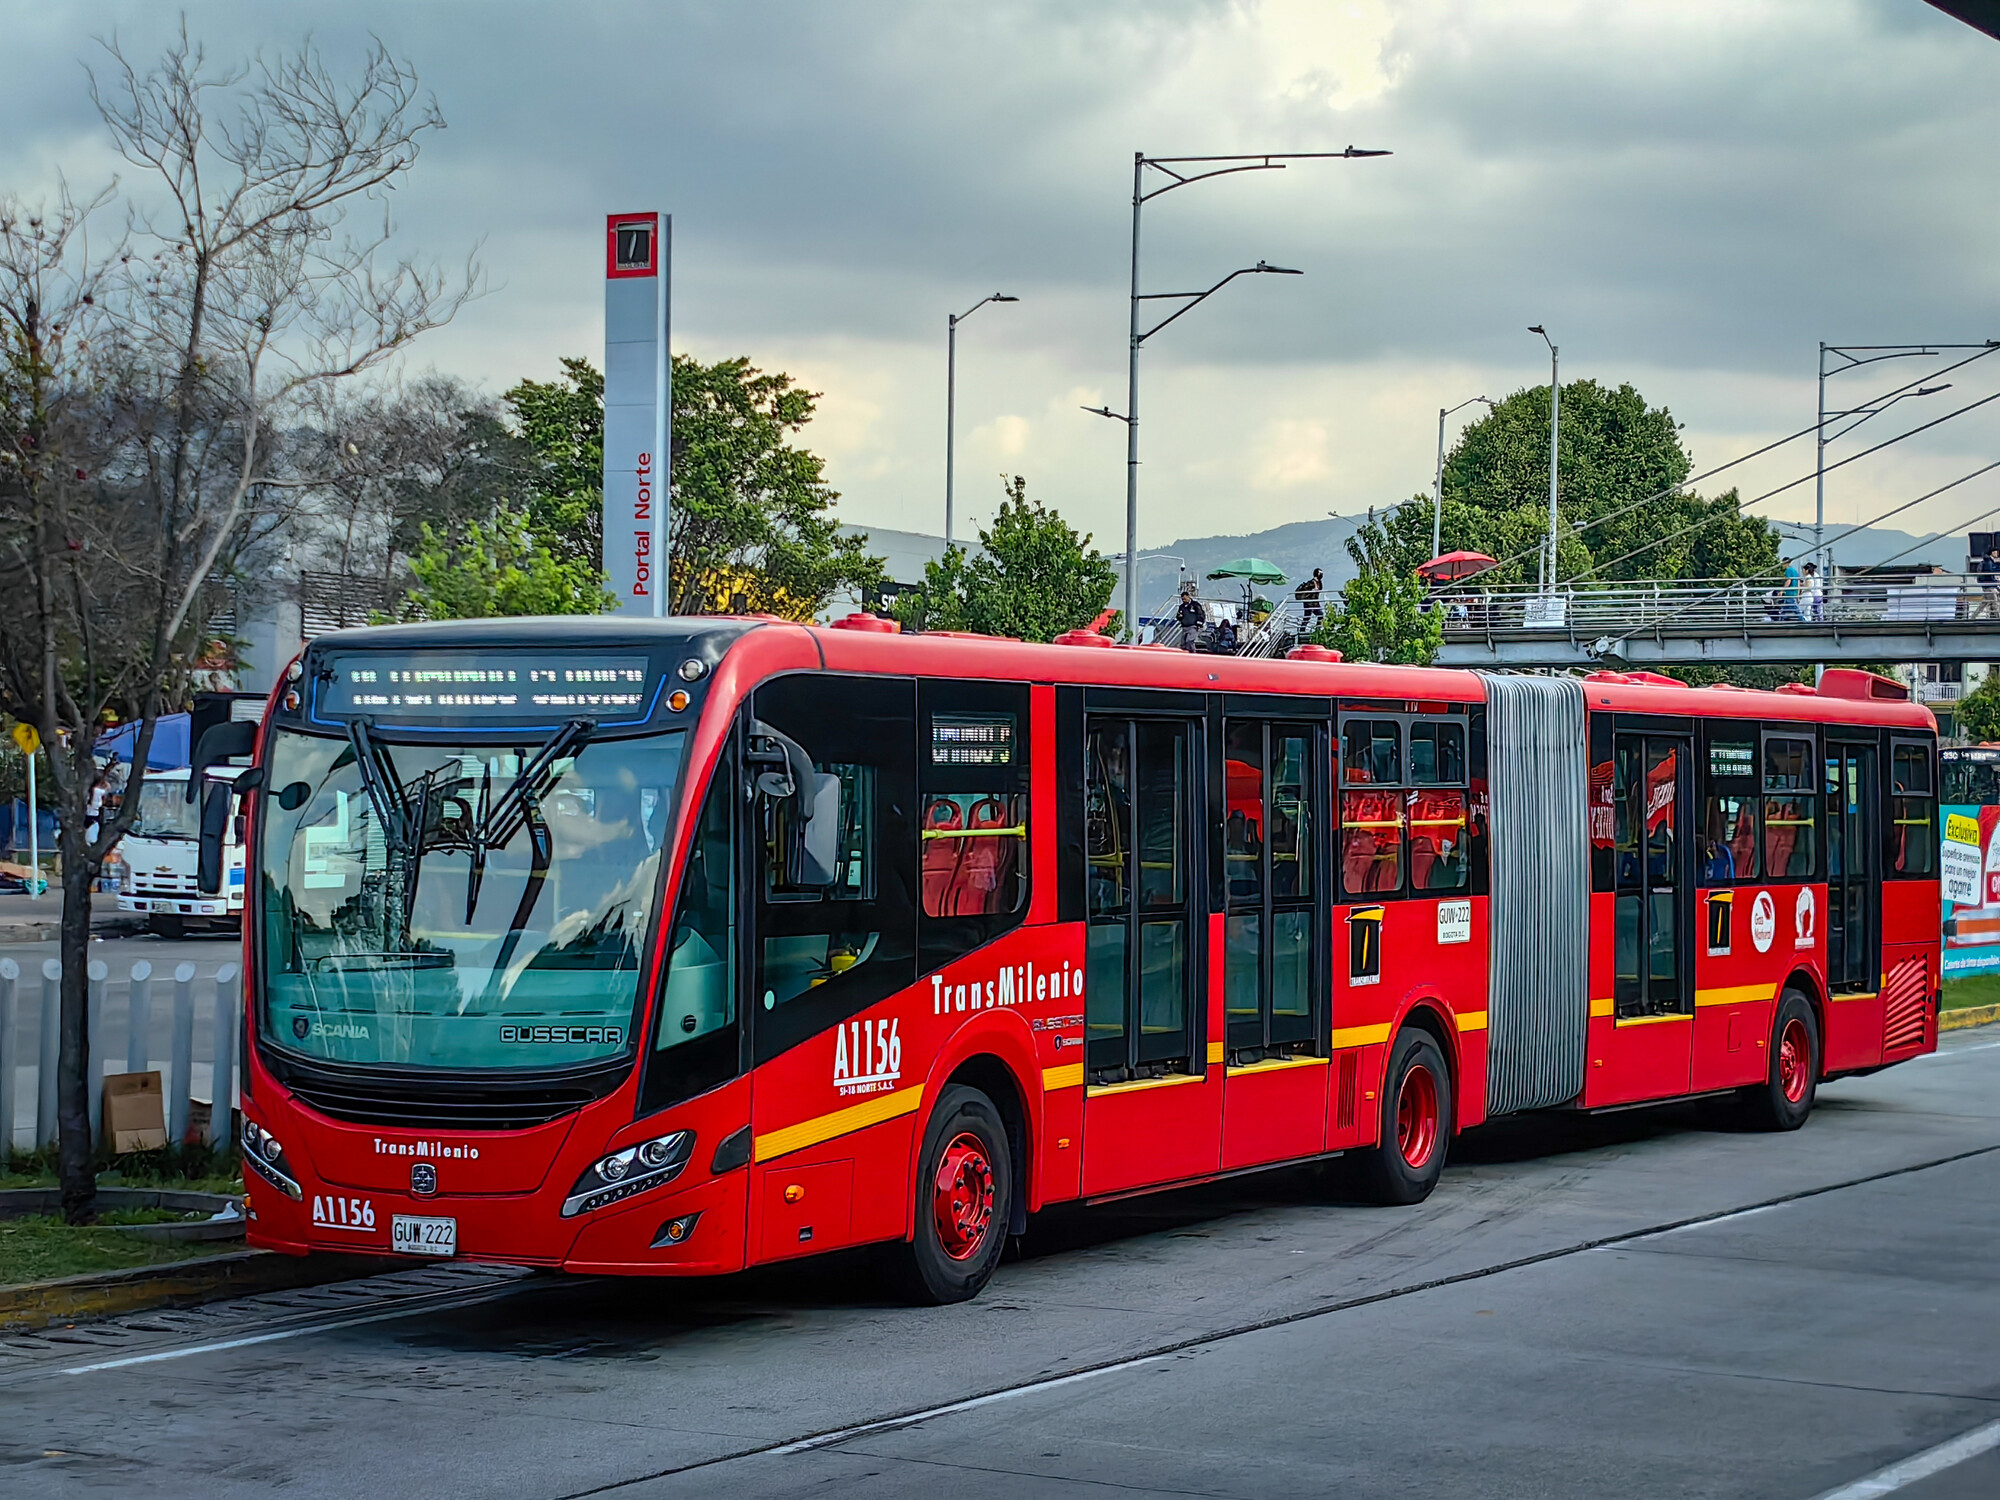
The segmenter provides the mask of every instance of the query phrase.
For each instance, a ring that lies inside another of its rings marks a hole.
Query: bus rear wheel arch
[[[1015,1174],[1008,1129],[997,1106],[984,1092],[962,1083],[947,1084],[926,1123],[915,1182],[912,1238],[889,1247],[889,1273],[900,1294],[918,1305],[941,1305],[971,1299],[986,1285],[1000,1262],[1014,1213]]]
[[[1441,1176],[1448,1149],[1454,1112],[1454,1081],[1443,1049],[1429,1029],[1407,1023],[1395,1038],[1381,1087],[1378,1138],[1374,1146],[1354,1153],[1361,1190],[1370,1201],[1386,1205],[1413,1205],[1427,1198]]]

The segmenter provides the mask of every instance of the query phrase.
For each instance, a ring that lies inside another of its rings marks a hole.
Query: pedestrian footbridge
[[[1785,610],[1769,580],[1691,580],[1562,586],[1550,593],[1530,586],[1481,588],[1471,585],[1443,588],[1434,599],[1446,615],[1444,644],[1436,664],[1463,667],[1666,666],[2000,660],[2000,592],[1975,575],[1919,574],[1914,577],[1832,579],[1824,596]]]

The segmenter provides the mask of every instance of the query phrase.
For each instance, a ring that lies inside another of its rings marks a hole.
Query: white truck
[[[197,868],[201,805],[186,800],[188,769],[149,771],[140,789],[138,813],[116,853],[123,865],[118,896],[119,911],[146,914],[151,932],[176,939],[192,927],[234,927],[240,925],[245,899],[245,868],[240,799],[232,799],[232,813],[225,833],[222,891],[206,896],[198,891]]]

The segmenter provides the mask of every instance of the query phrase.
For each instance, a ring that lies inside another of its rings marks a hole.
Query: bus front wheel
[[[892,1247],[891,1271],[901,1293],[914,1303],[937,1306],[971,1299],[990,1281],[1004,1249],[1012,1211],[1013,1174],[1007,1133],[999,1113],[985,1093],[961,1084],[945,1088],[928,1122],[918,1166],[915,1196],[915,1231],[911,1240]]]
[[[1427,1198],[1442,1174],[1454,1114],[1451,1078],[1442,1050],[1428,1031],[1407,1027],[1397,1037],[1383,1081],[1378,1141],[1372,1148],[1356,1153],[1361,1188],[1369,1200],[1383,1205],[1413,1205]]]
[[[1772,1131],[1796,1130],[1804,1124],[1814,1105],[1821,1054],[1817,1021],[1809,1001],[1798,990],[1788,988],[1782,993],[1773,1026],[1766,1082],[1744,1091],[1744,1100],[1754,1125]]]

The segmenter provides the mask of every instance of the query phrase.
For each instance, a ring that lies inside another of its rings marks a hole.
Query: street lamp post
[[[965,313],[948,315],[947,426],[947,440],[944,538],[947,550],[952,545],[954,532],[954,459],[955,397],[955,343],[957,325],[989,302],[1017,302],[1017,297],[996,292],[982,299]]]
[[[1481,396],[1466,400],[1453,407],[1439,410],[1436,475],[1434,482],[1434,504],[1432,558],[1441,555],[1441,536],[1442,494],[1441,487],[1445,424],[1447,418],[1458,410],[1475,403],[1484,403],[1491,409],[1493,402],[1488,398]]]
[[[1813,535],[1813,555],[1822,576],[1830,575],[1829,559],[1823,546],[1825,449],[1832,438],[1827,431],[1828,422],[1857,415],[1862,422],[1906,396],[1929,395],[1949,387],[1937,386],[1914,391],[1905,389],[1894,392],[1880,406],[1873,403],[1850,410],[1829,412],[1826,407],[1826,384],[1829,377],[1881,361],[1907,357],[1935,356],[1947,351],[1973,350],[1988,351],[2000,346],[2000,341],[1988,340],[1972,343],[1928,344],[1904,344],[1881,346],[1835,346],[1822,341],[1819,345],[1818,370],[1818,420],[1816,426],[1815,520]],[[1857,421],[1833,436],[1839,436],[1859,425]],[[1829,369],[1829,355],[1835,362]]]
[[[1218,176],[1250,171],[1281,170],[1293,160],[1368,158],[1390,154],[1387,150],[1348,148],[1343,151],[1161,158],[1149,158],[1141,152],[1134,155],[1128,349],[1128,399],[1126,413],[1114,413],[1107,407],[1083,409],[1125,423],[1128,427],[1124,611],[1127,631],[1137,632],[1135,587],[1137,551],[1138,405],[1139,350],[1146,340],[1239,275],[1257,272],[1302,274],[1259,261],[1254,267],[1241,268],[1201,293],[1143,294],[1139,291],[1142,208],[1147,201],[1176,188]],[[1160,299],[1181,301],[1183,305],[1150,329],[1140,330],[1140,302]],[[1145,171],[1149,166],[1171,180],[1147,192]]]
[[[1549,527],[1546,560],[1543,572],[1545,590],[1551,592],[1555,589],[1558,536],[1559,410],[1559,351],[1541,324],[1527,329],[1542,336],[1551,353],[1551,446],[1549,496]]]

